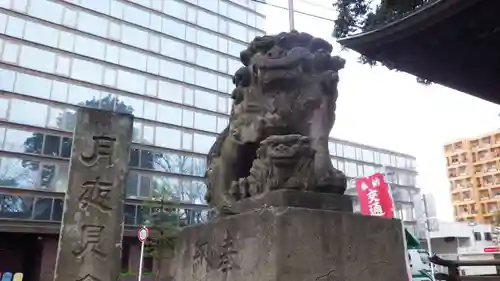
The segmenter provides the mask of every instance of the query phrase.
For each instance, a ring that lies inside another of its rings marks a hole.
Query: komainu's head
[[[234,100],[231,118],[231,134],[238,140],[244,143],[252,142],[257,143],[270,135],[293,134],[297,133],[305,134],[309,120],[315,110],[324,104],[328,104],[329,123],[330,128],[324,129],[330,131],[334,121],[335,102],[337,98],[338,71],[344,67],[345,61],[337,56],[331,57],[332,45],[323,39],[314,37],[309,34],[292,31],[270,36],[256,37],[245,50],[240,53],[240,59],[244,66],[235,73],[233,80],[236,87],[232,94]]]
[[[327,72],[331,72],[332,75],[336,75],[340,69],[344,68],[345,62],[342,58],[336,56],[332,57],[331,53],[333,49],[331,44],[320,38],[316,38],[306,33],[300,33],[296,31],[284,32],[277,35],[257,37],[250,43],[248,48],[240,53],[240,58],[245,68],[236,73],[234,83],[238,86],[247,87],[251,84],[259,84],[264,92],[278,90],[285,90],[281,88],[294,88],[305,79],[309,77]]]
[[[308,137],[300,135],[275,135],[267,138],[263,141],[261,143],[257,153],[260,159],[264,158],[271,162],[278,167],[283,166],[294,166],[301,159],[305,157],[310,158],[314,155],[314,151],[310,145],[310,140]]]

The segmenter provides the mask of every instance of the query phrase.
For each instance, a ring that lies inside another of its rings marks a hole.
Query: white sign
[[[149,231],[148,228],[144,227],[142,227],[138,232],[138,238],[141,243],[142,243],[147,239],[149,235]]]

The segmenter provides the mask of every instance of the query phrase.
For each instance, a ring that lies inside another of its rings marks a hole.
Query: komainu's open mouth
[[[233,180],[237,181],[241,178],[245,178],[249,176],[251,167],[254,161],[257,157],[257,151],[259,147],[259,142],[248,142],[250,143],[245,143],[240,146],[238,153],[238,157],[237,168]]]

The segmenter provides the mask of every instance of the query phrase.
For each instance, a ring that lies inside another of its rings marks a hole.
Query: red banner
[[[362,214],[373,216],[378,216],[391,218],[394,217],[393,203],[387,186],[384,180],[384,176],[380,173],[376,173],[376,174],[366,177],[356,179],[356,188],[361,211]]]
[[[358,198],[360,205],[361,213],[365,215],[385,217],[390,218],[394,218],[394,209],[391,195],[388,187],[384,180],[384,176],[379,172],[368,177],[360,178],[356,179],[356,187]],[[412,280],[410,265],[407,252],[406,243],[406,237],[405,228],[403,222],[401,221],[403,232],[403,237],[405,245],[405,254],[407,273],[406,281]]]

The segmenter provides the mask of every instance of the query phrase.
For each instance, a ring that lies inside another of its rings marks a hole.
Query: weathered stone
[[[249,172],[249,176],[233,182],[230,193],[234,199],[238,200],[281,189],[315,191],[316,185],[316,178],[311,176],[313,169],[314,156],[315,152],[311,147],[309,138],[299,135],[275,135],[267,138],[259,144],[260,146],[256,153],[257,157],[253,162]]]
[[[74,134],[70,167],[68,189],[66,193],[58,249],[54,281],[114,281],[118,279],[121,267],[120,261],[123,230],[123,184],[128,171],[128,159],[132,134],[133,116],[92,109],[79,109],[77,117],[77,124]]]
[[[176,255],[172,265],[174,279],[178,281],[251,281],[255,280],[264,281],[353,281],[368,280],[373,281],[406,280],[405,256],[401,225],[398,220],[364,216],[357,214],[320,210],[313,210],[301,208],[271,207],[238,215],[223,217],[207,224],[188,227],[183,230],[176,247]]]
[[[295,207],[311,209],[315,209],[335,211],[352,212],[352,200],[348,196],[335,194],[296,191],[295,190],[280,189],[278,190],[247,198],[234,203],[231,209],[237,214],[268,207]]]
[[[296,189],[328,193],[343,194],[346,188],[346,176],[332,166],[328,149],[328,137],[334,123],[337,95],[338,71],[344,67],[344,60],[330,55],[333,47],[326,41],[308,34],[294,31],[273,36],[256,37],[240,55],[241,60],[244,66],[235,73],[233,80],[236,86],[232,94],[234,101],[228,127],[220,134],[209,153],[206,180],[208,189],[206,199],[209,204],[223,212],[231,212],[232,206],[237,200],[276,189]],[[258,148],[266,150],[270,144],[286,147],[300,147],[314,151],[312,155],[307,153],[301,159],[306,165],[300,167],[300,174],[309,174],[307,178],[287,177],[284,181],[282,175],[293,174],[299,167],[290,165],[277,170],[277,166],[262,157],[256,160]],[[291,135],[280,138],[275,135]]]

